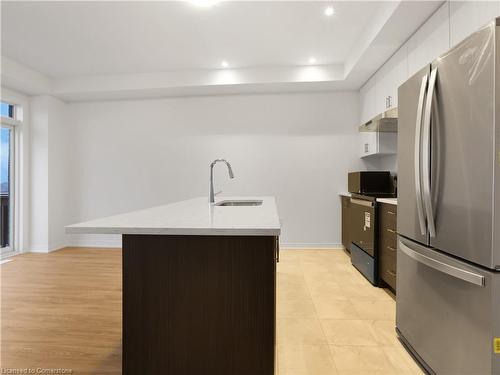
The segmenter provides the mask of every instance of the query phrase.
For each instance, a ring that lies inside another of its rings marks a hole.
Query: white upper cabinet
[[[469,35],[483,26],[496,17],[500,16],[500,1],[452,1],[450,4],[450,20],[451,42],[452,47],[464,39]]]
[[[397,93],[399,85],[400,85],[406,81],[408,77],[408,70],[407,49],[406,45],[403,45],[382,67],[376,74],[376,91],[377,95],[376,102],[376,112],[380,113],[390,108],[397,107],[398,103]]]
[[[500,16],[500,1],[446,1],[410,38],[378,71],[363,87],[360,91],[361,107],[361,124],[365,123],[378,114],[382,113],[389,107],[398,107],[398,99],[397,95],[398,87],[414,74],[440,56],[445,53],[452,47],[496,17]],[[391,150],[384,150],[377,136],[373,134],[362,134],[361,139],[361,156],[368,156],[383,153],[391,153]],[[390,97],[391,103],[387,102]]]
[[[397,133],[387,132],[360,132],[360,157],[363,158],[378,155],[385,155],[396,154],[397,150]]]
[[[371,119],[377,114],[377,102],[376,81],[374,76],[362,87],[360,91],[361,109],[360,124],[364,124]]]
[[[410,77],[445,52],[449,50],[450,46],[449,7],[449,1],[442,5],[414,35],[407,41],[408,53],[408,71]]]
[[[360,89],[361,111],[360,125],[370,120],[374,117],[390,108],[397,107],[397,94],[398,88],[408,77],[407,51],[406,44],[400,48],[364,86]]]

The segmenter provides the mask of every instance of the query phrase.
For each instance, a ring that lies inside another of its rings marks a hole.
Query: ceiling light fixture
[[[221,66],[224,68],[227,68],[229,66],[228,62],[224,60],[224,61],[221,62]]]
[[[335,14],[335,9],[332,7],[330,6],[325,9],[324,14],[327,16],[331,16]]]
[[[190,3],[198,7],[203,8],[209,8],[214,6],[221,2],[221,0],[189,0]]]
[[[310,57],[309,60],[309,64],[316,64],[317,61],[315,57]]]

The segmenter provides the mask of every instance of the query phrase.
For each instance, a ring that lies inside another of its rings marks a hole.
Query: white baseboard
[[[76,235],[68,235],[66,246],[73,247],[85,247],[122,248],[122,240],[121,235],[104,235],[82,234]],[[297,249],[301,250],[314,249],[325,249],[340,250],[345,248],[341,244],[337,243],[280,243],[280,249]],[[46,250],[39,252],[48,252]]]
[[[51,245],[48,251],[49,252],[51,252],[59,250],[64,248],[68,245],[67,244],[66,242],[61,242],[59,243],[54,245],[54,244]]]
[[[88,234],[82,235],[72,235],[68,236],[68,247],[98,247],[109,248],[122,248],[122,235],[100,235]]]
[[[59,244],[47,246],[49,245],[31,245],[28,252],[35,253],[48,253],[59,250],[67,246],[66,243],[57,243]],[[25,252],[27,251],[22,251]]]
[[[48,245],[35,244],[31,244],[29,247],[28,251],[24,251],[26,252],[39,253],[47,253],[49,252],[49,248]]]
[[[320,249],[325,250],[329,249],[334,250],[343,250],[344,248],[342,244],[334,243],[280,243],[280,250],[292,249],[301,250],[307,250]]]

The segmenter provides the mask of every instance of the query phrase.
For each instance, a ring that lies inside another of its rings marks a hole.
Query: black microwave
[[[348,173],[348,190],[350,193],[363,194],[390,194],[394,192],[393,180],[390,171],[360,171],[358,172],[352,172]]]

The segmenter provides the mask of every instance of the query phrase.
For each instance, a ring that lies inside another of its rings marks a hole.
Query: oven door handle
[[[351,197],[350,199],[351,203],[367,207],[374,207],[374,206],[373,202],[366,200],[365,200],[354,198]]]

